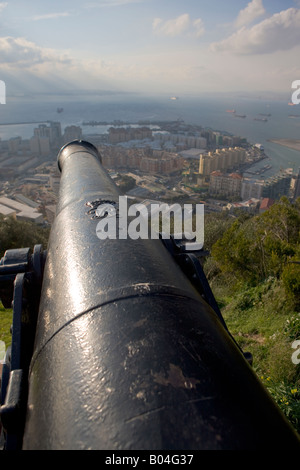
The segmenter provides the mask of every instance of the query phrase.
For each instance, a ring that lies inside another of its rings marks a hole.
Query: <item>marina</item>
[[[253,175],[258,176],[256,175],[260,175],[264,173],[272,168],[272,165],[268,164],[266,165],[265,165],[261,168],[254,171],[250,170],[247,170],[247,173]]]

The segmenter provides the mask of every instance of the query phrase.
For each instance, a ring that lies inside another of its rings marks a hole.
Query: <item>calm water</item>
[[[15,123],[35,121],[60,121],[63,129],[70,124],[80,125],[87,120],[106,121],[121,120],[129,122],[136,122],[140,120],[172,120],[183,119],[186,123],[195,124],[247,138],[250,143],[261,143],[271,160],[272,169],[263,175],[267,177],[275,173],[281,168],[293,167],[296,171],[300,165],[300,152],[282,147],[268,141],[268,139],[278,139],[283,138],[300,139],[300,110],[300,106],[288,106],[287,102],[273,101],[253,100],[242,98],[228,98],[180,96],[178,100],[174,101],[167,96],[153,96],[149,97],[131,94],[92,96],[76,96],[70,97],[60,96],[26,99],[8,97],[5,105],[0,104],[0,137],[4,140],[19,135],[24,138],[30,138],[37,124],[1,125],[5,123]],[[103,126],[90,128],[83,126],[85,136],[90,133],[105,133],[108,129]],[[271,114],[267,122],[254,121],[255,116],[261,118],[260,114]],[[225,111],[229,109],[235,109],[238,115],[247,115],[245,119],[236,117]],[[56,107],[63,107],[64,111],[58,115]],[[299,117],[292,119],[288,117],[292,114],[299,115]]]

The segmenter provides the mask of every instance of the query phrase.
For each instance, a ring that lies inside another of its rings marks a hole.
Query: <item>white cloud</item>
[[[24,38],[14,38],[9,36],[7,37],[0,37],[0,60],[2,67],[31,67],[37,64],[48,62],[54,63],[56,64],[69,62],[71,60],[65,55],[60,55],[49,49],[42,48]]]
[[[164,21],[160,18],[154,19],[153,24],[153,31],[158,34],[162,35],[171,36],[176,36],[185,32],[188,28],[190,24],[190,18],[188,14],[184,14],[176,18],[168,20],[169,21]]]
[[[36,21],[47,19],[55,19],[61,17],[65,17],[70,16],[70,13],[68,12],[62,12],[58,13],[52,13],[41,15],[37,15],[33,17],[33,20]]]
[[[96,89],[100,87],[110,88],[114,88],[114,81],[120,77],[124,71],[128,70],[128,64],[122,68],[117,63],[111,62],[106,62],[100,58],[95,61],[86,59],[84,60],[77,59],[72,56],[73,51],[60,51],[41,47],[34,43],[22,37],[15,38],[10,36],[6,37],[0,37],[0,58],[2,78],[10,89],[18,92],[23,89],[32,93],[39,92],[47,92],[59,90],[70,90],[72,87],[86,89],[92,87]]]
[[[243,26],[251,23],[257,18],[265,14],[265,9],[263,5],[262,0],[252,0],[244,9],[240,11],[235,24],[239,28]]]
[[[297,46],[300,44],[300,10],[295,8],[291,8],[275,14],[250,28],[244,26],[229,37],[221,41],[211,45],[211,50],[215,52],[229,52],[240,55],[263,54],[271,53],[282,50],[288,50]]]
[[[156,18],[153,20],[152,27],[155,34],[167,36],[176,36],[184,34],[193,35],[198,37],[203,35],[205,31],[203,22],[201,18],[195,20],[191,20],[190,15],[186,13],[175,18],[168,20],[164,21],[160,18]]]
[[[195,35],[198,37],[202,36],[205,32],[204,24],[201,18],[197,18],[193,23],[193,25],[195,29]]]
[[[112,7],[121,6],[134,3],[141,3],[144,1],[142,0],[101,0],[103,1],[94,2],[90,2],[83,4],[83,7],[87,9],[94,8]]]
[[[8,4],[7,2],[0,2],[0,13],[5,9]]]

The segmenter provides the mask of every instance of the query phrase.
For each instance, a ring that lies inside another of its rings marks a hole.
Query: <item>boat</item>
[[[265,118],[254,118],[254,120],[263,122],[267,122],[269,120]]]
[[[246,118],[246,115],[241,115],[235,114],[235,117],[244,118]]]
[[[57,111],[57,113],[61,113],[65,110],[63,108],[59,108],[58,106]]]
[[[169,100],[178,100],[179,98],[175,96],[173,96],[169,98],[171,99]]]
[[[226,110],[227,113],[234,113],[237,111],[234,109],[230,110]]]

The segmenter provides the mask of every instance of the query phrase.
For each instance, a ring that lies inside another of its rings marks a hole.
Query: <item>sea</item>
[[[300,139],[300,105],[290,106],[286,100],[267,99],[240,96],[212,95],[201,95],[197,96],[187,95],[177,96],[175,100],[169,95],[150,95],[135,93],[100,93],[81,94],[74,94],[15,96],[6,98],[6,104],[0,104],[0,139],[5,140],[18,136],[28,140],[33,134],[34,129],[40,123],[52,121],[60,121],[62,130],[69,125],[82,126],[84,138],[88,140],[90,135],[107,133],[111,125],[91,126],[83,126],[83,122],[94,121],[110,123],[117,120],[129,123],[135,123],[146,120],[150,122],[183,120],[186,124],[194,124],[217,131],[246,138],[249,143],[263,145],[271,168],[260,177],[265,179],[278,173],[281,169],[292,168],[296,174],[300,166],[300,152],[269,141],[273,139]],[[266,159],[254,166],[254,170],[266,165]],[[255,120],[264,118],[268,121]],[[227,112],[235,109],[235,113]],[[60,114],[57,108],[62,108]]]

